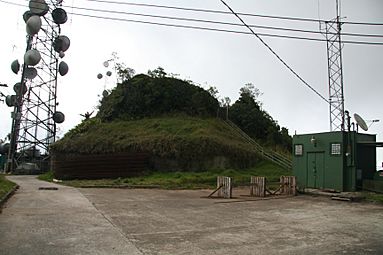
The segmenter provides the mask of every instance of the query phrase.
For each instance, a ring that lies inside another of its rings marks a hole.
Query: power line
[[[157,15],[146,14],[130,12],[119,11],[88,8],[71,6],[72,9],[91,11],[97,12],[117,14],[122,14],[127,15],[157,18],[175,20],[207,23],[223,25],[237,26],[244,27],[243,24],[227,22],[215,21],[211,20],[197,19],[167,16]],[[267,26],[253,25],[249,25],[250,27],[255,28],[275,30],[294,32],[308,33],[315,34],[322,34],[322,32],[318,31],[300,29],[296,29],[280,27]],[[379,37],[383,38],[383,35],[371,34],[364,34],[346,33],[342,33],[343,36],[369,37]]]
[[[159,8],[172,9],[186,11],[200,12],[220,14],[228,14],[232,15],[232,12],[224,11],[207,9],[189,8],[172,6],[137,3],[122,2],[105,0],[83,0],[86,1],[113,4],[134,6],[149,7]],[[325,20],[308,18],[289,17],[285,16],[279,16],[265,15],[246,13],[238,13],[238,15],[245,16],[257,17],[275,19],[290,20],[294,21],[315,22],[326,22]],[[383,26],[383,23],[356,22],[341,22],[344,24],[361,25]]]
[[[164,23],[138,20],[121,18],[100,16],[96,15],[85,14],[81,13],[69,12],[69,14],[85,17],[95,18],[109,20],[129,22],[153,25],[182,28],[202,30],[220,32],[225,32],[229,33],[251,35],[251,32],[247,32],[234,30],[225,29],[213,28],[198,26],[185,25]],[[261,36],[278,38],[302,40],[322,42],[326,42],[326,39],[322,39],[309,37],[296,36],[265,33],[256,33]],[[348,40],[344,40],[341,42],[346,44],[367,45],[383,45],[383,42],[352,41]],[[205,20],[192,19],[172,17],[160,16],[156,16],[170,19],[174,19],[194,21],[202,22]],[[18,6],[27,7],[27,6],[2,0],[0,2],[4,3]],[[98,9],[93,9],[78,7],[73,7],[73,9],[91,10],[96,10]],[[137,14],[137,15],[153,17],[157,15]],[[111,11],[97,10],[104,12],[113,12],[118,13],[118,11]],[[210,21],[206,21],[213,23],[220,23],[222,22]],[[232,23],[233,24],[244,26],[240,24]],[[253,26],[256,27],[262,27],[260,26]]]
[[[259,35],[254,32],[252,28],[248,26],[240,16],[227,4],[223,0],[219,0],[242,22],[249,30],[250,30],[252,34],[258,38],[272,53],[285,67],[289,70],[301,81],[310,89],[326,102],[329,104],[330,102],[316,90],[310,85],[297,73],[274,51]]]

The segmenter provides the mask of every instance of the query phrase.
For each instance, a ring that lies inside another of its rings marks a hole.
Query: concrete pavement
[[[8,179],[20,185],[20,189],[11,197],[0,215],[0,254],[4,255],[11,254],[25,254],[32,255],[53,254],[57,255],[68,254],[142,254],[123,233],[100,212],[93,206],[91,202],[76,189],[37,180],[35,176],[9,176]],[[59,190],[39,190],[40,187],[55,187]]]
[[[373,255],[383,254],[383,206],[366,203],[355,203],[335,201],[323,197],[301,196],[268,200],[246,201],[235,192],[235,196],[239,198],[230,200],[200,198],[209,194],[210,190],[114,189],[76,189],[39,181],[30,176],[13,176],[9,178],[21,186],[20,190],[8,201],[0,217],[0,254],[112,254],[162,254],[166,255],[183,254],[238,254],[242,255],[265,254],[335,254],[364,254]],[[57,187],[59,190],[39,190],[39,187]]]
[[[127,235],[144,254],[161,254],[165,255],[186,254],[204,255],[209,254],[233,254],[246,255],[263,254],[267,255],[274,254],[292,255],[321,254],[325,255],[334,254],[369,254],[374,255],[383,254],[383,206],[366,203],[354,203],[339,201],[335,201],[325,197],[315,197],[304,195],[286,198],[252,201],[244,201],[247,197],[240,197],[240,192],[249,194],[249,190],[242,190],[234,189],[234,195],[239,199],[214,199],[200,198],[208,195],[211,191],[205,190],[109,189],[80,189],[82,193],[117,226]]]

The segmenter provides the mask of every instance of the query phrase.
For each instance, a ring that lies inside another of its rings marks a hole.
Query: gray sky
[[[255,36],[159,26],[92,18],[69,14],[69,21],[62,26],[62,34],[70,37],[71,45],[64,59],[69,64],[69,74],[59,78],[58,93],[59,110],[66,114],[66,121],[60,125],[60,136],[80,122],[82,118],[79,114],[91,111],[97,106],[99,97],[105,85],[109,89],[113,88],[115,77],[98,80],[96,75],[108,71],[101,63],[111,57],[111,52],[117,52],[121,61],[139,73],[161,66],[169,73],[179,74],[181,79],[189,79],[205,87],[214,86],[219,90],[221,97],[230,97],[233,103],[238,97],[240,88],[245,84],[251,82],[264,93],[260,98],[263,103],[263,107],[280,125],[288,128],[291,135],[296,133],[329,132],[329,108],[325,101],[312,92],[277,60],[271,53]],[[383,141],[383,115],[380,104],[383,93],[382,78],[383,46],[352,45],[347,43],[343,49],[343,61],[345,108],[352,114],[357,113],[367,120],[380,118],[381,122],[373,124],[368,133],[377,134],[378,141]],[[325,42],[262,37],[282,58],[314,88],[328,99],[327,55]],[[81,0],[64,1],[65,11],[92,15],[166,23],[211,27],[249,32],[246,28],[175,21],[80,10],[75,7],[201,19],[239,23],[236,17],[230,15],[199,13],[156,8],[149,8]],[[10,70],[10,63],[17,58],[21,61],[25,50],[25,24],[21,16],[27,8],[0,2],[0,22],[8,26],[2,28],[2,37],[0,41],[0,82],[10,84],[9,88],[0,88],[4,94],[11,94],[13,85],[21,79]],[[328,20],[335,17],[335,0],[225,0],[237,12],[266,15],[296,17]],[[383,23],[383,0],[342,0],[341,5],[341,15],[346,22],[356,22]],[[227,11],[226,7],[218,0],[194,0],[128,1],[114,0],[118,1]],[[319,31],[319,24],[315,22],[297,22],[251,17],[242,17],[249,24],[273,26]],[[4,138],[11,128],[10,112],[13,110],[0,102],[0,138]],[[383,26],[354,26],[345,24],[342,32],[383,35]],[[301,34],[255,29],[256,33],[274,33],[287,35],[312,36]],[[383,38],[344,38],[350,40],[378,41],[383,42]],[[15,3],[27,5],[29,1],[19,0],[6,0]],[[379,165],[383,158],[383,151],[378,149]],[[318,34],[316,38],[325,38]]]

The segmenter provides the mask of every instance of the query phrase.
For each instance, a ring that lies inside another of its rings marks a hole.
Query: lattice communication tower
[[[325,23],[325,32],[327,44],[328,68],[329,92],[330,114],[330,131],[344,131],[345,129],[344,97],[343,90],[343,79],[342,56],[341,28],[340,15],[340,7],[337,0],[336,4],[337,14],[336,18]]]
[[[61,60],[65,55],[65,51],[69,49],[70,42],[69,38],[63,35],[60,35],[61,31],[60,25],[64,24],[67,20],[67,15],[64,9],[62,9],[62,0],[51,0],[46,2],[45,0],[31,0],[29,3],[29,10],[22,15],[26,25],[27,34],[26,38],[27,44],[24,56],[24,61],[21,66],[18,60],[13,61],[11,67],[12,71],[17,74],[21,72],[21,81],[14,85],[15,95],[10,95],[6,97],[7,106],[14,107],[12,114],[12,127],[7,166],[6,172],[14,171],[26,164],[33,164],[43,171],[48,168],[49,160],[49,145],[55,141],[56,137],[56,124],[63,122],[65,118],[64,114],[57,110],[57,78],[59,73],[62,77],[68,73],[68,66],[65,62]]]

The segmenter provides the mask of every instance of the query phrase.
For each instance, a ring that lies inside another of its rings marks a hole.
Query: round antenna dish
[[[358,126],[361,127],[364,131],[368,131],[368,127],[366,123],[362,117],[355,113],[354,116],[354,118]]]
[[[37,72],[36,68],[30,67],[26,67],[24,73],[26,78],[29,79],[33,79],[37,76]]]
[[[59,68],[59,72],[61,76],[63,76],[67,74],[69,69],[69,68],[66,62],[62,61],[61,63],[60,61]]]
[[[30,17],[32,17],[34,14],[29,10],[27,11],[23,14],[23,18],[25,22],[26,23]]]
[[[48,13],[49,9],[49,7],[45,1],[43,0],[31,0],[29,3],[29,7],[31,12],[34,14],[41,16],[43,16]]]
[[[113,75],[112,74],[112,72],[111,71],[107,71],[106,75],[109,76]]]
[[[28,34],[32,36],[38,33],[41,28],[42,24],[40,16],[34,15],[27,20],[26,25],[26,30]]]
[[[12,71],[16,74],[18,73],[20,69],[20,65],[18,60],[17,59],[13,61],[11,65],[11,67]]]
[[[60,8],[56,8],[56,9],[52,11],[52,15],[53,21],[57,24],[64,24],[67,20],[67,14],[64,9]]]
[[[109,94],[107,90],[104,90],[102,94],[104,96],[102,97],[107,97]]]
[[[53,118],[54,122],[59,124],[64,122],[65,118],[65,116],[62,112],[58,111],[57,111],[53,114]]]
[[[108,61],[104,61],[106,62],[103,62],[103,66],[107,68],[109,66],[109,62]]]
[[[20,93],[20,92],[24,95],[27,91],[28,90],[26,85],[24,83],[21,89],[21,83],[19,82],[15,84],[13,88],[13,89],[18,96]]]
[[[100,72],[97,76],[98,79],[102,79],[103,76]]]
[[[9,95],[7,96],[6,96],[5,100],[8,107],[14,107],[16,104],[16,95]]]
[[[24,60],[25,64],[33,66],[37,65],[40,61],[41,60],[41,56],[38,50],[34,49],[27,51],[24,56]]]
[[[70,44],[70,41],[68,37],[63,35],[61,36],[59,36],[54,40],[53,45],[55,51],[59,53],[61,52],[65,52],[69,48]]]

